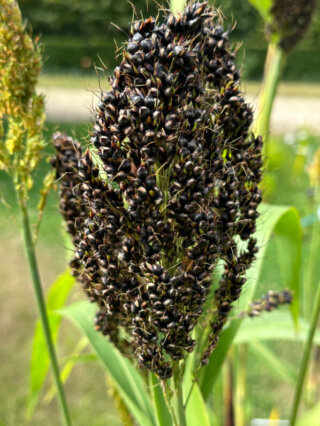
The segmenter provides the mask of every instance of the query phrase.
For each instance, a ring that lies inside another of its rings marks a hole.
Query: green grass
[[[102,82],[107,82],[107,75],[103,72],[99,72],[96,74],[45,74],[41,75],[39,84],[41,89],[41,87],[50,89],[54,88],[73,89],[77,89],[81,90],[86,89],[90,89],[95,90],[99,89],[99,77]],[[320,97],[320,83],[285,82],[281,82],[277,93],[282,96]],[[261,86],[260,82],[245,81],[243,84],[244,91],[250,95],[256,95],[258,92]]]

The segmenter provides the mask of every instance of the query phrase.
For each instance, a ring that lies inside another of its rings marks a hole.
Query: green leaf
[[[58,311],[78,326],[88,339],[92,347],[108,373],[111,377],[118,392],[123,401],[138,423],[145,426],[156,425],[152,404],[149,396],[146,390],[142,377],[127,358],[123,357],[120,353],[108,339],[104,337],[94,329],[93,322],[95,307],[86,301],[71,304]]]
[[[315,425],[319,424],[320,414],[320,403],[319,403],[312,408],[299,417],[296,423],[296,426],[300,426]]]
[[[295,330],[293,322],[289,312],[279,312],[275,311],[271,313],[264,313],[260,316],[255,318],[247,318],[243,320],[243,324],[234,341],[235,344],[240,344],[258,340],[260,341],[275,340],[281,341],[306,342],[307,337],[310,326],[308,322],[302,318],[299,318],[299,331]],[[320,330],[317,330],[313,341],[315,345],[320,345]]]
[[[290,209],[281,216],[274,229],[276,237],[276,241],[278,248],[278,259],[282,276],[283,286],[287,287],[293,291],[294,295],[290,308],[295,322],[295,325],[298,326],[299,305],[299,295],[301,271],[301,251],[302,231],[300,217],[296,209]]]
[[[257,231],[255,235],[259,249],[256,261],[252,265],[247,274],[247,280],[239,300],[236,305],[238,311],[245,311],[253,299],[258,281],[260,276],[261,270],[268,243],[273,232],[276,231],[283,240],[287,238],[292,241],[292,233],[296,233],[301,236],[301,230],[300,223],[296,223],[297,212],[294,208],[283,206],[277,206],[262,204],[259,209],[260,216],[257,222]],[[212,355],[208,364],[200,373],[200,388],[206,401],[211,391],[213,385],[219,374],[228,351],[241,325],[242,319],[235,319],[230,322],[221,333],[218,344]],[[284,218],[289,221],[293,227],[285,226],[281,220]],[[296,288],[297,282],[293,280],[287,285],[292,285]],[[295,244],[301,243],[298,238],[293,240]],[[295,248],[297,254],[301,249]],[[298,259],[295,255],[294,260]]]
[[[31,358],[30,379],[30,388],[27,406],[27,417],[31,418],[36,405],[43,385],[48,372],[50,363],[45,340],[40,321],[37,320],[35,328]],[[61,308],[65,303],[75,282],[75,278],[71,275],[69,270],[66,270],[66,272],[59,276],[55,282],[50,286],[46,304],[48,312],[48,315],[53,341],[56,342],[62,315],[57,314],[54,310]]]
[[[151,372],[149,372],[149,385],[155,408],[157,426],[173,426],[173,420],[164,396],[163,390],[161,386],[160,382],[155,375]]]
[[[287,362],[282,360],[271,351],[267,346],[257,341],[255,342],[250,342],[249,349],[254,355],[257,358],[268,367],[271,373],[281,378],[285,381],[294,386],[296,382],[297,376],[294,367]]]
[[[272,0],[249,0],[249,1],[256,9],[259,12],[263,19],[265,23],[268,23],[271,19],[270,10],[272,6]]]
[[[191,393],[188,397],[189,398],[186,402],[186,410],[187,426],[210,426],[209,416],[207,410],[205,403],[198,385],[197,383],[194,383],[192,388]]]

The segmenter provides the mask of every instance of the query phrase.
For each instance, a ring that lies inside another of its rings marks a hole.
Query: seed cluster
[[[280,34],[280,46],[286,51],[292,50],[303,37],[309,27],[316,4],[315,0],[275,0],[270,12],[273,18],[270,28],[271,32],[276,32]]]
[[[171,377],[173,361],[183,359],[196,345],[190,334],[198,322],[210,289],[212,272],[218,260],[224,260],[225,269],[220,288],[214,293],[215,317],[205,362],[216,344],[217,337],[234,302],[239,296],[245,280],[244,275],[253,260],[257,249],[253,234],[261,195],[258,185],[261,178],[261,156],[262,140],[248,133],[253,111],[244,101],[239,88],[240,78],[228,40],[228,32],[224,31],[216,12],[204,3],[190,4],[178,17],[168,14],[161,25],[153,18],[133,23],[122,61],[110,80],[111,90],[102,93],[96,112],[90,150],[81,155],[79,147],[67,137],[56,137],[58,175],[63,183],[61,207],[76,247],[73,266],[91,300],[97,302],[100,308],[96,320],[96,328],[108,336],[124,352],[134,354],[140,366],[150,369],[163,378]],[[247,242],[246,250],[239,251],[236,243],[240,239]]]
[[[286,304],[291,304],[292,300],[292,294],[289,290],[285,290],[277,292],[271,290],[266,294],[259,299],[251,303],[248,311],[246,314],[251,317],[255,317],[260,315],[264,311],[270,312],[274,309],[278,308],[279,305]]]

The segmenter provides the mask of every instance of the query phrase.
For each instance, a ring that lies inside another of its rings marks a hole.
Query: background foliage
[[[19,3],[23,14],[32,24],[34,34],[41,34],[43,43],[45,47],[45,71],[49,72],[66,70],[92,71],[94,63],[101,67],[100,57],[109,70],[114,67],[114,40],[119,46],[126,38],[126,34],[133,12],[131,4],[126,0],[113,1],[109,0],[71,0],[67,2],[60,0],[21,0]],[[241,51],[238,55],[239,65],[245,64],[243,68],[244,77],[248,79],[257,79],[261,76],[267,44],[264,38],[262,20],[258,13],[249,2],[240,0],[210,1],[220,7],[227,18],[226,23],[231,28],[236,24],[231,37],[233,41],[242,43]],[[309,80],[317,81],[320,77],[320,9],[318,8],[313,20],[313,24],[305,38],[294,53],[290,57],[283,77],[288,80]],[[137,0],[133,2],[137,11],[141,10],[144,16],[156,13],[156,5],[154,1]],[[157,2],[165,7],[167,3],[163,0]],[[112,23],[116,24],[119,28],[115,27]]]

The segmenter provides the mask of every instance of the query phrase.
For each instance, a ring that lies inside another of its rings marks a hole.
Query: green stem
[[[22,192],[18,190],[19,203],[21,211],[23,235],[26,252],[26,254],[37,304],[43,331],[50,359],[55,382],[56,384],[58,396],[63,416],[64,422],[67,426],[71,425],[71,421],[65,396],[63,387],[60,376],[58,363],[53,342],[49,324],[41,282],[33,243],[27,207]]]
[[[310,252],[308,258],[308,263],[304,285],[304,289],[305,295],[303,299],[304,301],[304,316],[309,319],[313,303],[314,287],[314,278],[316,275],[318,260],[319,251],[318,250],[320,236],[319,235],[320,228],[318,219],[316,219],[315,223],[313,224],[311,233]],[[317,183],[314,190],[314,213],[317,218],[320,199],[320,184]]]
[[[176,415],[178,422],[178,426],[185,426],[187,425],[186,420],[185,408],[183,400],[183,393],[182,380],[183,376],[182,367],[181,367],[178,362],[174,367],[174,391],[175,401]]]
[[[269,44],[265,64],[263,82],[258,105],[256,125],[255,127],[256,133],[262,135],[265,141],[265,155],[268,156],[268,141],[270,121],[274,99],[275,99],[277,89],[281,72],[285,58],[282,49],[278,45],[277,41],[271,41]]]
[[[237,347],[234,353],[234,359],[236,375],[235,400],[235,424],[238,426],[245,426],[246,422],[245,415],[246,389],[247,358],[247,345],[243,344]]]
[[[177,12],[181,12],[184,8],[186,4],[186,0],[170,0],[170,6],[171,10],[175,15]]]
[[[295,425],[298,410],[300,403],[306,374],[308,367],[312,346],[314,335],[315,333],[320,312],[320,283],[319,283],[314,304],[310,323],[310,327],[306,344],[304,349],[303,356],[301,364],[296,388],[295,393],[290,422],[291,426]]]

